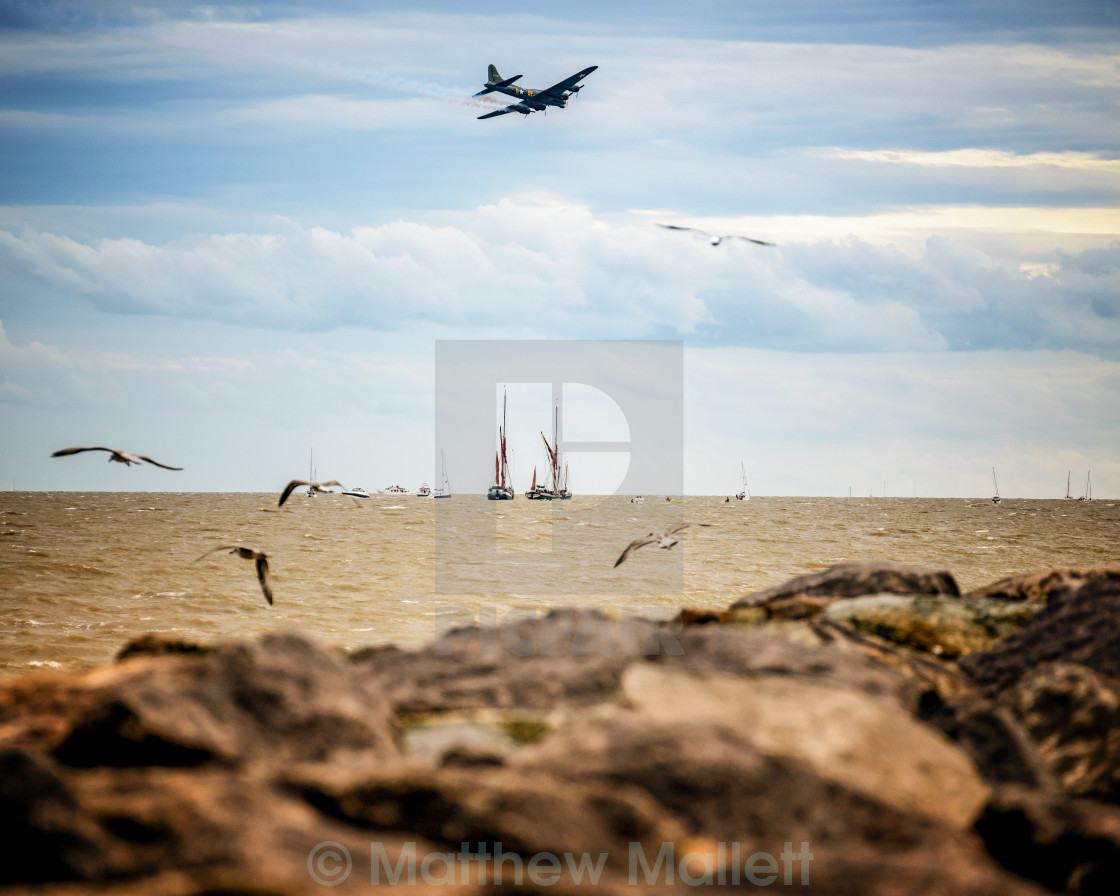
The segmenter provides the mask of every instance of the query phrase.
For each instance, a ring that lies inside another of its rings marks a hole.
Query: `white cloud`
[[[1120,159],[1103,158],[1099,153],[1075,152],[1041,152],[1021,154],[987,148],[965,148],[935,152],[894,149],[864,150],[840,148],[821,149],[822,157],[863,161],[938,167],[1005,168],[1024,168],[1055,167],[1107,173],[1120,178]]]
[[[0,40],[0,73],[87,76],[105,84],[110,101],[115,88],[135,83],[195,85],[174,101],[133,108],[133,125],[122,122],[112,101],[95,110],[8,110],[8,126],[36,128],[68,121],[84,130],[103,119],[109,127],[162,129],[216,115],[212,123],[259,122],[262,116],[275,123],[346,130],[368,130],[368,116],[342,114],[349,104],[378,100],[406,105],[410,98],[468,103],[483,79],[487,60],[516,68],[531,86],[542,87],[590,63],[602,65],[578,101],[593,128],[618,139],[667,139],[714,148],[723,139],[744,145],[811,145],[823,134],[844,135],[844,145],[860,151],[870,133],[917,121],[936,124],[939,142],[983,135],[1003,146],[1013,144],[1026,154],[1067,149],[1070,143],[1112,145],[1114,96],[1120,85],[1120,62],[1092,48],[976,44],[917,48],[847,44],[710,40],[692,36],[634,37],[600,27],[575,27],[559,47],[557,20],[523,15],[514,24],[488,17],[376,11],[367,16],[326,15],[279,22],[210,22],[158,21],[138,27],[80,34],[23,34]],[[319,123],[304,113],[332,93],[336,104]],[[439,117],[419,115],[429,125]]]
[[[597,217],[586,206],[552,197],[523,197],[481,207],[469,213],[444,213],[427,222],[403,220],[342,231],[276,218],[266,232],[213,234],[157,244],[124,238],[83,241],[52,233],[0,231],[0,263],[24,282],[34,279],[46,295],[80,295],[100,311],[218,321],[257,329],[326,331],[351,326],[393,333],[422,325],[434,332],[480,335],[641,338],[668,334],[700,341],[792,350],[927,351],[948,348],[1071,348],[1112,355],[1120,348],[1120,244],[1076,253],[1049,252],[1035,262],[1048,264],[1047,276],[960,240],[931,236],[916,255],[860,239],[792,241],[775,249],[728,241],[714,248],[704,240],[654,227],[640,220]],[[751,232],[773,236],[765,219],[757,219]]]

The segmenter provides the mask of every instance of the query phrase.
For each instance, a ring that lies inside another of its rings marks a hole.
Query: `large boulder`
[[[267,636],[259,641],[224,645],[205,656],[138,660],[123,663],[115,681],[103,682],[54,751],[56,758],[73,766],[192,766],[215,760],[235,764],[251,760],[324,760],[338,750],[364,750],[392,757],[396,752],[388,702],[379,689],[356,671],[344,658],[297,636]]]
[[[837,600],[874,594],[939,595],[958,596],[960,590],[949,572],[891,563],[842,563],[820,572],[799,576],[781,585],[746,595],[735,601],[730,608],[732,615],[748,621],[760,612],[769,618],[803,618],[815,615]]]
[[[1083,896],[1103,896],[1120,892],[1120,809],[1087,800],[1070,800],[1050,791],[1007,785],[996,788],[975,827],[990,855],[1015,874],[1037,881],[1052,892]]]
[[[1045,663],[1056,662],[1077,663],[1109,678],[1120,679],[1120,581],[1108,577],[1085,582],[1076,588],[1066,588],[1052,594],[1044,607],[1023,627],[987,650],[969,655],[960,659],[960,667],[987,692],[994,695],[1018,682],[1023,676]]]
[[[1045,758],[1062,789],[1071,796],[1088,797],[1120,804],[1120,681],[1102,676],[1086,666],[1070,663],[1051,663],[1028,672],[1000,699],[1014,710]]]
[[[729,845],[779,857],[790,843],[795,854],[804,842],[811,846],[810,880],[805,892],[834,894],[905,893],[1028,893],[1035,889],[992,865],[968,833],[957,831],[922,812],[913,812],[819,773],[818,767],[780,749],[770,753],[751,740],[744,727],[696,714],[684,725],[666,712],[638,710],[593,720],[567,729],[512,759],[514,766],[586,786],[593,784],[626,793],[640,787],[676,818],[689,836],[686,842],[675,844],[678,858],[686,848],[716,872],[730,873]],[[792,884],[801,890],[800,865],[794,862]],[[642,843],[646,856],[654,857],[654,844]],[[738,681],[745,689],[759,682]]]
[[[1017,601],[1048,601],[1052,595],[1076,590],[1085,584],[1099,582],[1120,582],[1120,569],[1067,569],[1050,570],[1008,577],[971,592],[972,596],[996,598]]]
[[[905,711],[897,702],[825,681],[799,680],[783,675],[768,675],[749,680],[713,675],[700,678],[674,670],[637,664],[627,670],[622,687],[627,701],[640,714],[686,727],[696,723],[723,724],[748,743],[769,755],[787,757],[812,768],[818,776],[905,812],[928,815],[944,825],[962,830],[971,824],[986,799],[987,789],[967,756],[949,740]]]
[[[835,602],[823,611],[823,618],[858,631],[869,633],[909,648],[949,659],[986,649],[1002,638],[1016,631],[1028,621],[1042,605],[1032,603],[1017,603],[990,598],[960,598],[955,596],[876,594]]]

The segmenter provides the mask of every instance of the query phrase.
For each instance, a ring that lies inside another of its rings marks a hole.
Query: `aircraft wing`
[[[534,110],[523,102],[520,102],[477,117],[479,120],[492,118],[513,112],[518,112],[527,115]]]
[[[599,67],[595,65],[581,71],[544,90],[538,92],[541,94],[548,94],[557,98],[562,98],[565,92],[572,89],[579,81],[586,77]]]

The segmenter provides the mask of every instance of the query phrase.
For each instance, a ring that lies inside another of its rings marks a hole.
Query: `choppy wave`
[[[1120,513],[1114,503],[1047,501],[972,502],[959,500],[759,498],[724,504],[721,496],[630,504],[628,496],[559,502],[487,502],[483,496],[455,496],[449,502],[375,495],[362,505],[385,513],[355,513],[349,498],[294,495],[279,513],[259,513],[275,503],[275,495],[232,494],[0,493],[0,515],[21,529],[0,531],[0,578],[8,624],[0,627],[0,673],[108,661],[127,640],[154,630],[203,641],[252,636],[275,630],[296,630],[349,648],[392,641],[406,645],[429,640],[455,620],[490,622],[516,612],[541,612],[558,605],[634,608],[668,617],[682,605],[724,607],[739,595],[844,561],[886,560],[949,569],[965,590],[1012,574],[1054,567],[1120,566]],[[615,570],[614,562],[628,541],[681,519],[707,523],[713,528],[691,530],[672,553],[643,548]],[[244,544],[268,553],[276,598],[272,607],[262,597],[253,563],[224,553],[194,563],[209,548],[222,543]],[[540,573],[526,583],[505,582],[494,572],[506,564]],[[142,512],[142,524],[117,525],[132,512]]]

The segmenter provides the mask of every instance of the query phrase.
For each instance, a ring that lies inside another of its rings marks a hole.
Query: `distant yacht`
[[[742,480],[743,484],[743,490],[735,496],[738,500],[746,501],[750,500],[750,496],[747,478],[745,472],[745,465],[743,461],[741,461]]]
[[[532,482],[529,491],[525,492],[525,497],[530,500],[551,500],[552,496],[548,489],[543,485],[538,485],[537,480],[537,468],[534,466]]]
[[[451,491],[447,474],[443,450],[441,448],[441,473],[442,483],[441,487],[433,492],[433,498],[447,498],[451,497]]]
[[[418,490],[416,494],[419,497],[429,497],[432,495],[432,491],[430,487],[427,483],[422,483]]]
[[[488,488],[487,499],[492,500],[514,500],[515,492],[512,486],[507,455],[506,434],[506,413],[508,396],[503,394],[503,420],[502,425],[499,429],[499,448],[496,454],[495,465],[495,483]]]
[[[405,495],[409,494],[409,490],[399,485],[392,485],[384,489],[380,490],[379,494],[401,495]]]
[[[559,407],[555,406],[554,410],[553,441],[551,445],[542,431],[541,435],[549,458],[551,488],[544,492],[543,487],[538,489],[542,497],[553,500],[570,500],[572,495],[569,489],[568,463],[564,464],[562,474],[560,467],[559,434]]]
[[[1091,490],[1091,471],[1089,471],[1087,475],[1087,481],[1084,495],[1076,500],[1083,501],[1092,501]]]
[[[995,489],[995,494],[991,499],[993,504],[999,504],[1002,499],[999,493],[998,484],[994,467],[993,468],[993,478]]]

